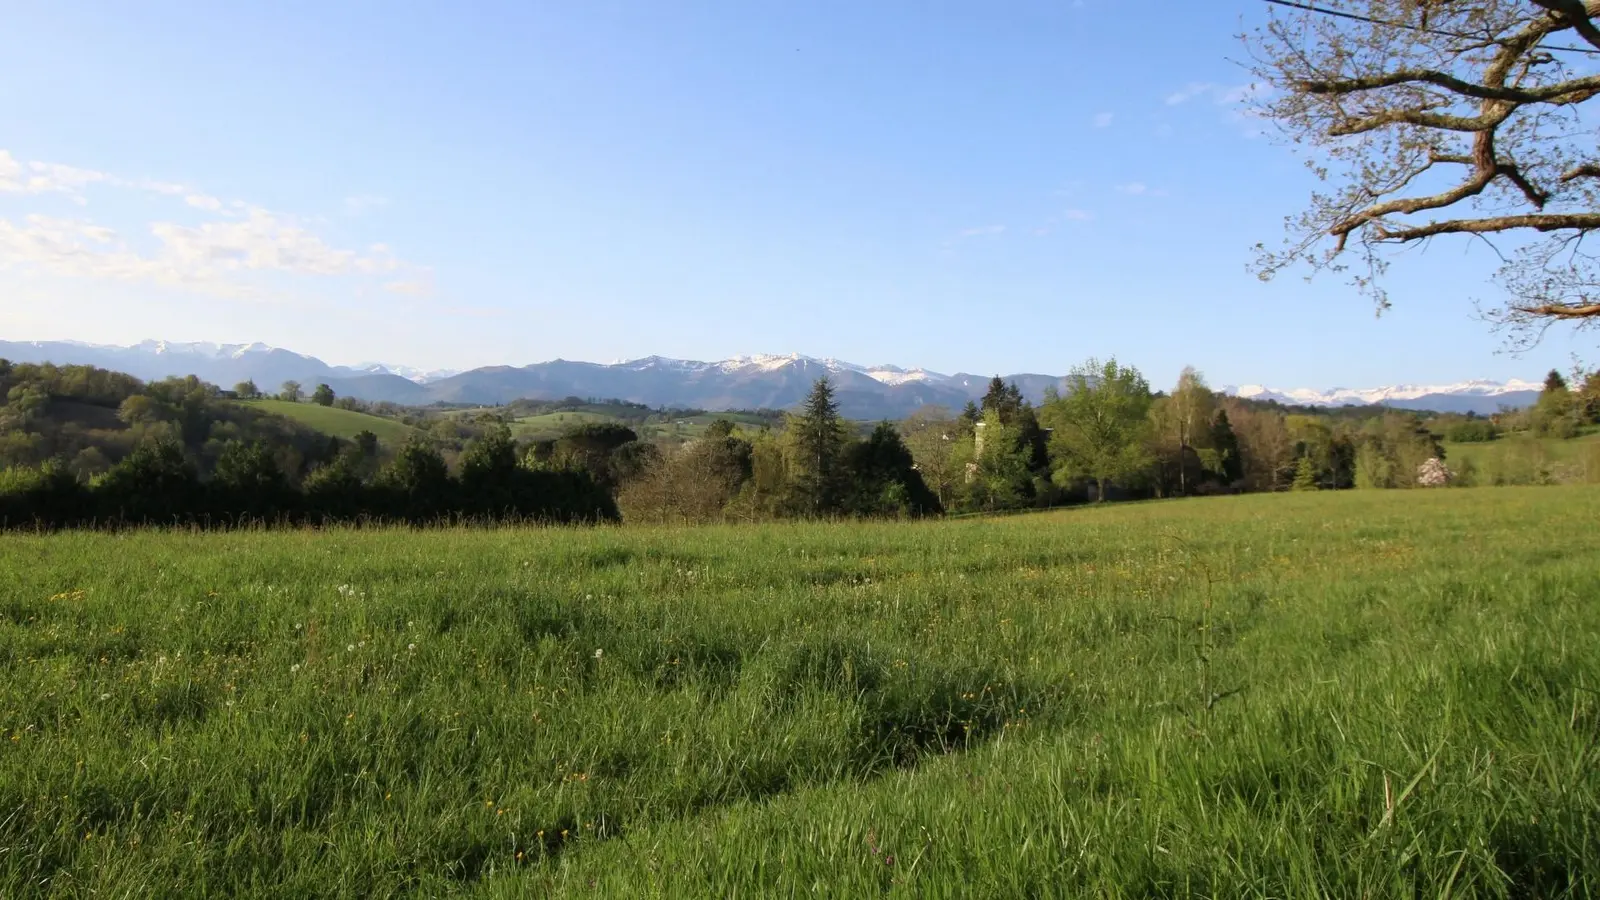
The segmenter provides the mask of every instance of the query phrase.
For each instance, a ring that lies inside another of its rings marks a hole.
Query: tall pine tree
[[[845,433],[832,385],[824,375],[816,382],[803,407],[802,413],[791,421],[790,428],[795,476],[793,485],[797,503],[807,514],[818,516],[830,515],[841,511],[846,479],[842,464],[845,447]]]

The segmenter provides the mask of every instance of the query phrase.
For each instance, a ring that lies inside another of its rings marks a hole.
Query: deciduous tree
[[[1510,300],[1490,317],[1520,342],[1533,341],[1551,323],[1600,323],[1600,264],[1582,239],[1600,225],[1600,150],[1583,118],[1600,89],[1591,53],[1600,47],[1596,0],[1319,0],[1315,10],[1276,8],[1266,25],[1246,37],[1258,80],[1249,102],[1289,140],[1310,149],[1309,166],[1331,187],[1312,196],[1308,210],[1291,221],[1290,236],[1281,250],[1261,250],[1257,270],[1266,278],[1294,263],[1353,273],[1352,280],[1384,308],[1389,304],[1381,279],[1394,251],[1441,237],[1493,241],[1504,255],[1498,279]]]
[[[1103,362],[1093,359],[1073,369],[1066,379],[1066,393],[1051,392],[1043,409],[1046,424],[1054,429],[1051,443],[1057,463],[1054,478],[1062,487],[1079,477],[1092,479],[1097,485],[1097,499],[1104,500],[1108,483],[1133,481],[1143,476],[1152,461],[1145,445],[1151,396],[1147,382],[1136,368],[1120,366],[1114,358]]]

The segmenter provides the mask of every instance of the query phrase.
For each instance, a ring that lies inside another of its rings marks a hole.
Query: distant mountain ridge
[[[740,356],[714,363],[654,356],[608,364],[558,360],[518,367],[493,365],[461,372],[376,363],[337,367],[314,357],[262,344],[183,343],[149,340],[128,347],[77,342],[0,342],[0,357],[16,361],[95,365],[149,379],[192,374],[225,388],[250,379],[269,392],[290,379],[309,387],[325,381],[340,395],[413,405],[439,402],[494,405],[522,398],[555,399],[570,396],[620,399],[652,405],[709,409],[788,408],[800,403],[816,378],[826,373],[835,383],[842,414],[856,419],[899,418],[926,404],[959,408],[983,395],[991,376],[962,373],[948,375],[924,369],[882,365],[869,366],[796,354]],[[1382,404],[1407,409],[1488,414],[1505,407],[1524,407],[1537,400],[1540,384],[1515,380],[1504,384],[1484,380],[1432,386],[1404,385],[1372,389],[1282,390],[1256,385],[1226,386],[1221,391],[1246,398],[1307,406]],[[1021,373],[1002,376],[1037,404],[1047,388],[1063,384],[1062,376]]]

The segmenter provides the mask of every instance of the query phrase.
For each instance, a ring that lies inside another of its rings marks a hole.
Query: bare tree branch
[[[1407,84],[1423,83],[1441,87],[1467,97],[1527,104],[1536,103],[1570,104],[1585,101],[1600,91],[1600,76],[1587,76],[1533,89],[1494,87],[1463,80],[1445,72],[1427,69],[1408,69],[1353,79],[1310,81],[1302,82],[1300,88],[1309,94],[1347,95]]]
[[[1333,189],[1313,194],[1308,210],[1291,222],[1282,251],[1261,250],[1256,269],[1265,278],[1296,262],[1344,273],[1384,309],[1389,302],[1381,284],[1393,249],[1447,235],[1502,235],[1508,248],[1497,278],[1511,298],[1494,321],[1537,335],[1548,322],[1600,323],[1600,258],[1577,252],[1577,241],[1600,226],[1600,134],[1582,108],[1600,94],[1600,68],[1588,57],[1562,58],[1550,52],[1549,39],[1572,32],[1600,49],[1600,0],[1320,0],[1316,8],[1294,13],[1273,13],[1267,24],[1247,39],[1262,86],[1253,103],[1256,114],[1274,121],[1285,139],[1312,150],[1311,167]],[[1360,256],[1353,264],[1343,260],[1348,251]],[[1331,251],[1318,250],[1331,237]]]
[[[1600,3],[1584,3],[1579,0],[1532,0],[1535,4],[1561,17],[1567,22],[1587,41],[1596,48],[1600,48],[1600,29],[1596,28],[1590,17],[1600,10]]]

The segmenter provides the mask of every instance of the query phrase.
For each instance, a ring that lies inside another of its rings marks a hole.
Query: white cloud
[[[389,201],[386,197],[374,195],[359,195],[344,198],[343,205],[345,214],[351,216],[359,216],[382,208],[388,205]]]
[[[1151,187],[1141,181],[1133,181],[1113,186],[1120,193],[1137,196],[1163,197],[1167,195],[1167,191]]]
[[[6,150],[0,148],[0,192],[40,195],[52,193],[64,194],[81,204],[86,204],[85,189],[91,185],[101,185],[167,195],[184,195],[191,192],[183,185],[148,179],[127,180],[104,172],[58,163],[31,161],[24,164],[16,159]]]
[[[59,164],[17,161],[9,152],[0,149],[0,192],[27,194],[61,193],[86,206],[85,187],[96,184],[150,194],[180,197],[189,208],[217,216],[193,225],[164,220],[150,221],[137,243],[91,220],[26,214],[21,220],[0,218],[0,267],[60,276],[139,282],[191,288],[217,296],[236,297],[260,294],[253,275],[366,278],[386,277],[384,290],[421,296],[432,292],[431,272],[400,261],[385,244],[372,244],[364,251],[335,247],[291,217],[237,201],[228,201],[169,182],[124,179],[111,174]]]
[[[58,164],[31,162],[25,165],[13,157],[8,151],[0,149],[0,192],[38,195],[50,193],[63,193],[82,203],[82,189],[90,184],[109,180],[109,176],[99,172]]]
[[[1091,221],[1094,217],[1092,212],[1086,210],[1075,208],[1070,208],[1063,211],[1059,217],[1065,220],[1078,221]]]
[[[433,287],[430,279],[413,279],[388,282],[383,286],[383,290],[393,293],[411,296],[424,297],[432,293]]]
[[[193,227],[167,222],[152,223],[151,232],[162,242],[164,254],[192,265],[213,267],[227,271],[276,271],[307,275],[346,275],[356,273],[376,274],[396,271],[400,264],[388,253],[361,255],[355,251],[335,249],[307,231],[266,210],[255,208],[245,220],[209,222]]]
[[[1179,105],[1195,99],[1208,99],[1217,105],[1230,106],[1265,97],[1271,90],[1270,86],[1259,82],[1254,82],[1235,85],[1222,85],[1210,82],[1191,82],[1181,89],[1167,96],[1165,101],[1167,105]]]
[[[1169,95],[1165,101],[1167,105],[1179,105],[1215,90],[1217,85],[1207,82],[1191,82],[1183,88]]]
[[[1101,112],[1094,116],[1092,121],[1094,128],[1105,128],[1111,125],[1114,117],[1112,112]]]
[[[965,229],[960,234],[961,237],[974,237],[988,235],[997,235],[1006,232],[1006,226],[997,224]]]
[[[186,285],[203,288],[212,293],[237,296],[241,293],[235,286],[214,282],[207,272],[198,269],[188,270],[170,260],[143,256],[129,248],[116,232],[91,222],[30,214],[20,224],[0,218],[0,269],[15,268],[67,277],[146,282],[172,286]]]

